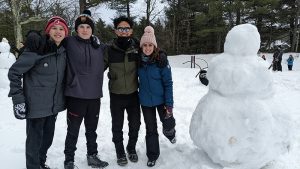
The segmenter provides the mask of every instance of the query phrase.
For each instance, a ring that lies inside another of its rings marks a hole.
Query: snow
[[[198,104],[199,100],[207,94],[209,87],[203,85],[195,77],[199,70],[198,68],[193,69],[189,68],[190,64],[181,64],[184,62],[190,60],[190,55],[169,56],[172,71],[174,84],[174,115],[176,119],[177,142],[174,146],[163,136],[160,122],[158,127],[160,143],[161,153],[155,168],[162,169],[233,169],[230,167],[224,167],[213,162],[204,150],[194,145],[189,133],[191,118]],[[273,80],[274,97],[278,99],[278,107],[284,110],[283,114],[277,118],[287,120],[286,124],[290,126],[289,130],[291,134],[291,143],[288,152],[280,154],[277,159],[269,163],[263,169],[300,169],[299,163],[300,159],[300,146],[299,142],[300,138],[300,106],[299,102],[300,98],[300,59],[296,57],[294,64],[293,71],[287,71],[287,65],[283,62],[288,57],[289,53],[285,53],[282,60],[283,72],[274,72],[270,71],[270,75]],[[9,89],[7,88],[0,88],[0,96],[1,100],[0,105],[1,112],[0,125],[0,169],[25,169],[25,152],[26,124],[25,120],[18,120],[14,118],[11,99],[7,97]],[[146,165],[147,159],[146,155],[145,132],[145,127],[142,116],[142,123],[137,146],[137,152],[139,156],[138,164],[129,162],[127,166],[123,167],[119,167],[116,162],[116,158],[114,146],[112,142],[111,125],[111,117],[109,109],[109,96],[106,75],[103,90],[104,94],[101,106],[99,124],[97,131],[98,135],[98,148],[101,159],[108,161],[110,165],[106,169],[115,169],[120,168],[129,169],[144,169],[148,168]],[[56,124],[56,129],[53,143],[48,152],[47,164],[54,168],[63,169],[64,154],[63,151],[67,127],[66,120],[66,111],[59,113]],[[86,161],[86,144],[84,132],[86,132],[83,125],[80,131],[75,158],[76,165],[81,169],[89,168]],[[205,59],[208,63],[210,69],[211,62],[218,54],[212,54],[208,55],[196,55],[196,62],[205,67],[205,63],[200,59]],[[128,127],[127,120],[124,121],[124,144],[126,145],[128,138]],[[267,59],[265,66],[268,67],[272,59],[272,54],[265,54]],[[246,107],[244,109],[240,107],[246,115],[248,110],[252,112],[252,108]],[[272,145],[267,144],[264,149],[272,149]],[[274,123],[273,126],[277,129],[281,124]],[[251,118],[261,118],[259,113]],[[5,79],[7,75],[0,75],[0,79]],[[212,106],[216,107],[223,103],[217,103],[215,106],[208,102]],[[269,124],[268,124],[263,123],[267,129]],[[229,132],[225,130],[223,136]],[[222,122],[218,124],[220,126],[225,123]],[[263,102],[266,100],[256,99]],[[266,104],[272,103],[269,100]],[[226,103],[227,99],[222,99]],[[236,131],[241,131],[238,127]],[[223,158],[226,158],[224,154]]]
[[[0,77],[4,77],[0,79],[0,88],[5,88],[9,87],[9,82],[7,76],[8,71],[9,67],[16,61],[15,55],[10,52],[10,48],[11,48],[6,38],[3,38],[1,42],[0,43]]]
[[[192,117],[190,128],[190,132],[192,140],[198,147],[203,149],[214,162],[220,164],[225,167],[232,167],[242,169],[246,169],[261,168],[271,161],[275,159],[280,155],[288,151],[289,141],[290,137],[289,132],[288,117],[284,115],[284,109],[279,106],[279,98],[274,97],[274,92],[273,81],[270,70],[267,69],[261,58],[257,57],[257,53],[260,45],[260,36],[256,27],[250,24],[244,24],[233,27],[227,34],[223,53],[213,58],[210,63],[207,74],[209,81],[209,91],[200,101]]]

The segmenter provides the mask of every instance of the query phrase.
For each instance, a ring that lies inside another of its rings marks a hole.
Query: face
[[[59,45],[61,42],[65,37],[65,31],[63,26],[59,25],[55,25],[51,27],[49,33],[50,39],[51,39],[56,43],[54,44]]]
[[[148,56],[152,54],[154,50],[154,45],[151,43],[144,43],[142,46],[143,53]]]
[[[90,25],[86,24],[80,24],[77,29],[77,33],[79,37],[81,37],[83,39],[89,39],[91,37],[92,33],[92,27],[91,29]]]
[[[130,23],[125,22],[127,21],[124,21],[120,22],[115,30],[115,34],[119,37],[130,37],[132,35],[133,31],[129,24]]]

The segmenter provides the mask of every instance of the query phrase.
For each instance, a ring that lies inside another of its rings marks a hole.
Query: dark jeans
[[[288,70],[290,70],[291,72],[293,65],[288,65]]]
[[[65,151],[64,149],[65,157],[65,162],[74,161],[75,152],[77,148],[76,149],[76,145],[78,140],[80,126],[84,118],[84,123],[86,131],[85,133],[87,142],[87,154],[90,155],[98,153],[97,149],[97,145],[96,141],[97,137],[96,131],[98,123],[100,107],[100,99],[82,99],[70,97],[66,97],[67,113],[67,123],[68,127],[67,130],[67,134],[65,142]]]
[[[44,164],[46,161],[47,156],[47,152],[51,145],[53,140],[55,128],[55,124],[57,115],[54,115],[46,117],[40,118],[26,119],[26,131],[27,135],[26,142],[26,168],[29,169],[39,169],[40,165],[40,164]]]
[[[175,132],[176,134],[175,127],[175,120],[173,116],[167,119],[165,119],[166,114],[166,110],[164,109],[164,105],[160,105],[155,107],[150,107],[142,106],[141,105],[143,114],[146,127],[146,148],[147,153],[146,153],[149,160],[157,160],[160,154],[159,142],[157,129],[156,110],[157,110],[161,123],[162,121],[163,130],[169,131],[173,131],[171,133],[166,134],[166,132],[163,132],[166,137],[170,140],[175,137]]]
[[[110,93],[110,106],[112,121],[112,132],[113,136],[112,141],[114,142],[116,150],[117,156],[121,154],[125,154],[123,142],[123,133],[122,128],[123,130],[124,116],[124,112],[126,109],[128,120],[129,130],[128,134],[129,138],[127,146],[127,150],[130,151],[135,150],[136,143],[138,138],[138,134],[141,122],[140,121],[140,106],[139,101],[138,94],[139,93],[135,92],[134,93],[125,95],[126,94],[116,94]]]

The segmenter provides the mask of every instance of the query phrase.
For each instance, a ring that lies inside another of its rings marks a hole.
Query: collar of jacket
[[[74,37],[79,41],[83,42],[84,43],[91,43],[90,37],[89,39],[84,39],[82,38],[77,35]]]

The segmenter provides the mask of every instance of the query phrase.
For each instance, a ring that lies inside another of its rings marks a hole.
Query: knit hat
[[[140,47],[142,47],[144,43],[152,43],[157,49],[157,45],[156,38],[154,33],[154,29],[150,26],[146,26],[148,27],[145,27],[143,36],[142,37],[140,41]]]
[[[63,26],[63,27],[65,31],[66,36],[68,35],[68,31],[69,31],[66,21],[62,18],[58,16],[54,16],[49,19],[45,28],[45,33],[48,34],[49,34],[49,32],[52,26],[56,25],[60,25]]]
[[[90,10],[87,10],[87,9],[83,11],[83,13],[78,16],[78,17],[75,21],[75,30],[77,33],[78,26],[81,24],[86,24],[90,25],[91,29],[92,27],[92,32],[94,32],[94,21],[92,17],[91,18],[91,14]]]

